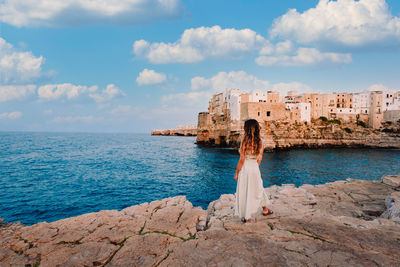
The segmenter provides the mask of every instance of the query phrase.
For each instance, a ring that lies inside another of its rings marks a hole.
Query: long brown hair
[[[260,127],[258,121],[254,119],[250,119],[245,121],[244,128],[244,137],[240,149],[244,152],[248,151],[252,154],[259,154],[261,146]]]

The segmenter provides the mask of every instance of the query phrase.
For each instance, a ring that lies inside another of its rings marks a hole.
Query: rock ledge
[[[273,186],[265,189],[270,197],[270,208],[274,210],[274,214],[266,217],[259,216],[254,223],[242,224],[239,218],[233,217],[234,195],[223,195],[217,200],[210,203],[207,211],[193,206],[183,195],[129,207],[120,211],[109,210],[86,214],[49,223],[44,222],[29,226],[0,223],[0,266],[182,266],[367,266],[400,266],[400,192],[398,186],[392,184],[383,177],[383,182],[358,180],[339,181],[322,185],[304,185],[297,188],[293,185]]]

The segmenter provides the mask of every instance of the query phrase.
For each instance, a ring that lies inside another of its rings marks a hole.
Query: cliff
[[[267,150],[278,149],[286,149],[296,147],[318,148],[319,147],[360,147],[383,148],[400,148],[400,125],[387,125],[383,128],[379,130],[370,128],[365,128],[354,123],[340,124],[329,122],[325,122],[317,120],[312,123],[306,124],[293,124],[273,121],[264,123],[261,127],[261,133],[264,144]],[[198,132],[196,143],[205,145],[218,146],[239,147],[241,138],[242,132],[238,127],[233,128],[226,124],[215,127],[202,127]]]
[[[238,218],[233,217],[234,195],[223,195],[217,200],[210,203],[207,211],[193,206],[184,196],[180,196],[129,207],[120,211],[112,210],[91,213],[50,223],[43,222],[30,226],[18,224],[0,224],[0,266],[185,266],[400,266],[400,176],[385,176],[381,181],[348,180],[314,186],[306,185],[297,188],[292,185],[274,186],[265,189],[270,198],[270,207],[275,213],[267,217],[259,216],[255,222],[243,224]]]

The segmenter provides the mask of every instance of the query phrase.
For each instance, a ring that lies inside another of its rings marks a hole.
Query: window
[[[337,104],[337,108],[341,107],[340,106],[340,104]]]
[[[269,118],[270,115],[270,111],[267,111],[266,114]]]
[[[365,110],[366,115],[367,114],[367,110]]]
[[[258,116],[260,116],[260,112],[258,112]]]
[[[259,100],[259,102],[264,102],[261,100]]]

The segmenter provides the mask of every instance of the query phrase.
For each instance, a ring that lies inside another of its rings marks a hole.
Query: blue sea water
[[[132,205],[178,195],[185,195],[196,206],[207,208],[209,202],[219,198],[220,194],[235,193],[236,183],[233,177],[239,156],[236,150],[203,147],[195,144],[195,137],[177,137],[151,136],[147,134],[54,133],[0,132],[0,216],[9,222],[19,221],[25,224],[31,224],[43,221],[52,221],[85,213],[108,209],[122,209]],[[400,174],[400,150],[358,149],[320,149],[316,150],[296,150],[265,153],[260,167],[265,187],[287,183],[293,183],[298,186],[305,183],[317,184],[350,178],[374,180],[386,174]]]

